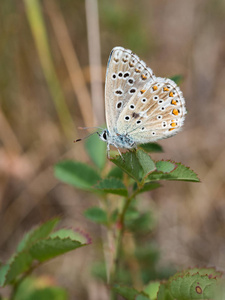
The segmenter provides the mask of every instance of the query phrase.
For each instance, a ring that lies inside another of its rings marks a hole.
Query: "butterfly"
[[[182,93],[174,81],[166,78],[156,77],[151,69],[135,54],[130,50],[119,47],[114,47],[111,52],[108,61],[105,86],[105,108],[107,128],[100,133],[97,132],[101,140],[107,142],[107,152],[109,158],[110,145],[116,147],[121,156],[119,148],[134,149],[140,144],[144,144],[173,136],[181,129],[184,121],[186,112],[185,103]]]

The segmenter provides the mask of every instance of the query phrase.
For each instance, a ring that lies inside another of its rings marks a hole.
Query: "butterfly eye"
[[[107,140],[107,136],[106,131],[104,131],[102,137],[105,139],[103,140]]]
[[[159,99],[159,96],[154,96],[153,98],[155,101]]]
[[[136,90],[137,89],[133,88],[129,90],[129,93],[132,94],[136,92]]]
[[[126,115],[124,118],[125,121],[129,121],[130,120],[130,116]]]
[[[112,79],[116,79],[117,76],[114,72],[112,75]]]
[[[128,107],[132,110],[136,109],[135,108],[135,106],[136,105],[132,104]]]
[[[148,100],[146,98],[142,98],[141,102],[144,103]]]
[[[118,75],[118,77],[121,77],[119,78],[123,77],[123,73],[121,72],[119,72]]]
[[[134,81],[134,79],[133,78],[129,78],[128,80],[128,84],[131,85],[133,85]]]
[[[122,103],[124,102],[120,101],[118,103],[117,101],[116,108],[119,109],[122,107]]]

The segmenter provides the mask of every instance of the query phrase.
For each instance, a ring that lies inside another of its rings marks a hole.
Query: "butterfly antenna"
[[[94,132],[82,138],[77,139],[73,142],[75,143],[83,140],[91,136],[92,136],[92,135],[97,133],[98,135],[100,134],[96,131],[97,132]],[[83,127],[82,129],[84,129]]]
[[[98,129],[103,130],[103,128],[99,127],[79,127],[77,128],[82,130],[91,129]]]

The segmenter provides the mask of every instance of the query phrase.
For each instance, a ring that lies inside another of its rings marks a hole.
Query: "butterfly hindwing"
[[[146,83],[140,93],[139,89],[129,100],[126,106],[121,113],[117,121],[116,128],[120,134],[127,134],[134,140],[136,144],[145,143],[169,137],[177,133],[183,125],[185,113],[186,115],[185,102],[182,93],[176,83],[169,79],[156,77],[146,82]]]

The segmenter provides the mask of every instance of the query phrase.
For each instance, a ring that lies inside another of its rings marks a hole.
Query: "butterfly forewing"
[[[105,101],[106,117],[107,127],[109,131],[112,135],[118,132],[117,127],[118,121],[120,117],[122,112],[124,112],[128,104],[133,97],[142,91],[147,82],[155,78],[151,69],[147,67],[145,63],[139,59],[140,58],[129,50],[127,50],[121,47],[115,47],[112,51],[109,58],[106,77],[105,94]]]

